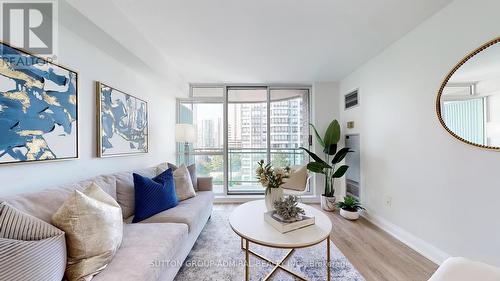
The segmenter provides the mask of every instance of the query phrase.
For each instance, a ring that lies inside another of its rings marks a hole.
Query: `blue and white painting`
[[[101,83],[97,81],[98,99],[98,103],[100,108],[99,133],[100,143],[99,141],[98,153],[100,157],[116,156],[148,152],[148,115],[147,102]]]
[[[0,163],[9,163],[78,158],[77,84],[77,73],[0,42]]]

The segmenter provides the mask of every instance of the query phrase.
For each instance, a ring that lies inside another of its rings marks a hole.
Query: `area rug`
[[[210,280],[225,281],[236,281],[244,280],[244,252],[241,248],[240,239],[232,230],[229,225],[230,210],[224,210],[216,209],[198,239],[175,279],[177,281],[206,281]],[[299,272],[309,280],[327,280],[326,263],[326,241],[317,245],[308,248],[298,249],[288,259],[285,265],[294,271]],[[332,280],[341,281],[360,281],[364,279],[360,274],[335,245],[331,241],[331,274]],[[250,280],[263,280],[274,266],[251,255],[250,262]],[[286,255],[288,250],[276,249],[250,244],[250,249],[274,261],[278,261]],[[296,280],[293,276],[279,269],[270,280]]]

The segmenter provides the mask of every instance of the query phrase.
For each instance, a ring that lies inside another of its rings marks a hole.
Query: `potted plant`
[[[256,175],[258,179],[262,186],[266,188],[265,193],[265,201],[267,210],[270,211],[274,210],[274,202],[277,201],[282,200],[283,196],[283,190],[281,186],[284,182],[284,178],[288,178],[290,171],[290,167],[280,168],[273,168],[270,163],[264,165],[264,160],[259,160],[261,161],[257,162],[258,166],[256,170]]]
[[[361,210],[365,210],[365,208],[361,206],[361,204],[354,198],[350,196],[345,196],[343,202],[338,202],[336,206],[340,208],[340,215],[345,218],[349,220],[357,220],[359,217],[359,211]]]
[[[323,138],[319,134],[313,124],[309,124],[313,129],[319,144],[323,149],[324,155],[324,160],[314,153],[303,147],[300,147],[309,154],[313,160],[309,163],[307,165],[308,170],[315,173],[323,174],[325,179],[325,185],[324,192],[321,196],[321,208],[327,211],[335,211],[334,179],[343,177],[349,167],[346,165],[342,165],[336,169],[336,165],[340,163],[351,150],[347,147],[338,150],[338,144],[341,135],[340,126],[337,120],[333,120],[328,127]]]

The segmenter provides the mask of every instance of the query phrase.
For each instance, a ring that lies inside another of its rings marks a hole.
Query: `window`
[[[485,128],[486,124],[485,119],[485,98],[471,98],[473,99],[457,100],[447,100],[442,103],[442,116],[447,126],[454,132],[466,140],[470,142],[481,144],[486,144],[485,139]],[[470,118],[463,118],[463,116],[467,116]]]
[[[191,87],[191,96],[195,98],[200,98],[215,97],[222,98],[224,95],[224,87]]]
[[[235,129],[232,134],[228,134],[228,192],[231,193],[243,192],[248,193],[256,191],[260,191],[254,172],[257,167],[256,163],[261,159],[267,159],[267,87],[261,87],[252,88],[244,87],[228,87],[227,92],[227,103],[228,125]],[[240,116],[251,117],[241,122],[239,120]]]
[[[178,100],[178,122],[195,124],[198,131],[198,141],[192,148],[190,163],[196,162],[197,166],[197,172],[202,176],[212,176],[217,187],[216,192],[222,194],[263,193],[264,189],[258,183],[255,176],[256,162],[262,159],[276,166],[286,166],[303,165],[308,158],[299,147],[309,147],[309,87],[303,87],[292,88],[288,87],[278,88],[268,86],[244,87],[223,85],[225,86],[191,86],[191,98]],[[183,146],[179,145],[177,150],[178,154],[178,161],[182,162]]]
[[[276,115],[271,115],[271,132],[270,155],[271,162],[276,166],[292,166],[303,165],[307,160],[304,154],[298,147],[309,147],[309,90],[301,89],[270,89],[270,103],[272,108],[276,108],[278,111]]]
[[[186,101],[178,101],[178,123],[184,123],[195,124],[197,131],[197,142],[191,146],[189,163],[196,163],[197,176],[208,176],[213,177],[214,189],[214,193],[223,193],[223,185],[224,181],[223,170],[223,155],[224,139],[223,130],[224,126],[223,115],[223,102]],[[177,153],[178,163],[184,163],[184,144],[178,144]]]

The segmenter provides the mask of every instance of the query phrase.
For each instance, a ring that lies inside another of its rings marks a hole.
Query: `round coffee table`
[[[249,255],[251,254],[274,265],[273,270],[262,280],[269,280],[277,269],[281,269],[295,276],[302,280],[307,280],[304,276],[291,270],[282,264],[289,258],[295,249],[312,246],[320,243],[326,240],[327,276],[327,280],[330,280],[330,233],[332,229],[332,225],[330,219],[321,211],[309,206],[299,203],[299,207],[303,208],[307,216],[314,216],[316,224],[286,233],[281,233],[264,220],[264,214],[267,210],[263,199],[246,203],[239,206],[231,213],[229,221],[231,227],[235,233],[241,237],[241,247],[245,252],[245,280],[249,280]],[[291,249],[282,260],[275,262],[251,250],[249,246],[251,242],[263,246],[285,249]]]

